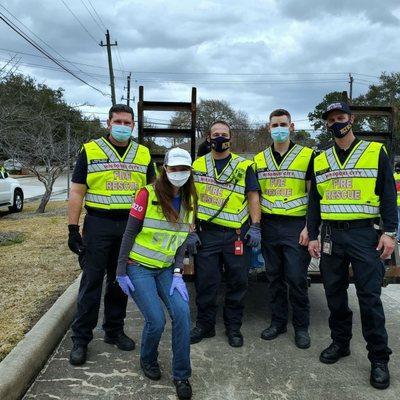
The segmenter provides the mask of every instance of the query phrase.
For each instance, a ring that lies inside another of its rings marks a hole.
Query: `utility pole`
[[[105,35],[106,37],[106,44],[104,44],[102,40],[99,46],[103,47],[107,47],[108,58],[109,70],[110,81],[111,93],[112,105],[115,105],[116,103],[115,88],[114,75],[112,61],[111,47],[113,46],[117,46],[118,44],[116,40],[112,45],[110,42],[110,37],[109,30],[107,30]]]
[[[131,76],[131,71],[127,77],[127,106],[131,105],[130,104],[130,92]]]
[[[353,83],[354,79],[351,73],[349,73],[349,86],[350,84],[349,93],[349,97],[350,103],[352,102],[353,88]]]
[[[127,85],[124,89],[128,90],[127,91],[127,95],[126,99],[123,95],[121,98],[121,101],[124,100],[128,101],[127,102],[127,106],[130,106],[130,101],[135,101],[135,97],[131,98],[130,98],[131,80],[131,71],[127,77]]]

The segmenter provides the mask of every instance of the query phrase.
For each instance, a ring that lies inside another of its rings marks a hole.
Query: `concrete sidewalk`
[[[328,314],[322,285],[316,284],[309,289],[312,308],[312,347],[307,350],[296,349],[293,342],[293,329],[289,327],[288,332],[272,342],[261,341],[260,333],[266,327],[265,282],[251,282],[248,294],[244,325],[242,329],[245,339],[244,347],[237,349],[230,348],[227,344],[220,316],[217,328],[217,336],[192,346],[192,358],[193,375],[191,379],[195,400],[303,400],[317,399],[332,400],[336,399],[367,400],[396,400],[400,398],[400,350],[399,335],[400,309],[400,287],[395,285],[382,290],[390,342],[393,354],[390,365],[392,384],[387,391],[378,391],[369,385],[369,362],[366,356],[365,343],[362,337],[357,301],[353,286],[350,292],[350,303],[354,313],[354,330],[350,356],[333,365],[324,365],[318,361],[319,352],[330,343],[327,321]],[[88,362],[83,367],[73,367],[67,362],[71,343],[68,333],[24,398],[26,400],[58,399],[63,400],[126,400],[130,399],[141,400],[172,400],[176,398],[171,378],[170,355],[171,326],[168,321],[160,347],[159,359],[163,373],[162,379],[156,383],[144,377],[139,366],[140,337],[143,321],[136,307],[130,302],[128,312],[126,332],[137,342],[137,348],[132,352],[122,352],[115,347],[104,343],[100,323],[96,329],[94,339],[89,348]],[[192,295],[192,310],[195,314]],[[194,288],[189,284],[192,294]]]

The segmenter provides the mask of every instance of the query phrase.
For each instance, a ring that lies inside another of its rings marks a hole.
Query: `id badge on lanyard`
[[[328,255],[332,255],[332,245],[333,247],[332,241],[330,237],[331,231],[331,229],[329,225],[327,225],[326,228],[326,232],[322,245],[322,253]]]
[[[243,255],[243,242],[240,237],[241,230],[240,229],[236,229],[236,234],[238,235],[237,239],[234,243],[234,254],[239,256]]]

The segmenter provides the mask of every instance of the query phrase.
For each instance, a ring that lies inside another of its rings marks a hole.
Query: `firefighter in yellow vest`
[[[108,136],[85,143],[78,157],[72,178],[72,183],[68,205],[69,248],[79,256],[79,263],[83,271],[78,298],[77,311],[72,326],[72,337],[73,345],[70,355],[70,364],[81,365],[86,361],[88,343],[93,339],[93,330],[97,324],[104,275],[106,274],[106,285],[104,299],[104,319],[103,328],[105,332],[104,341],[126,351],[135,349],[135,342],[125,335],[123,329],[126,312],[127,298],[115,281],[115,276],[120,245],[133,199],[133,195],[142,187],[154,179],[154,170],[149,151],[146,147],[136,144],[131,138],[134,122],[133,108],[118,103],[109,110],[108,128],[110,132]],[[87,209],[81,237],[79,230],[79,220],[83,204]]]
[[[310,239],[309,246],[310,256],[320,258],[320,269],[330,314],[329,322],[332,344],[320,353],[320,361],[327,364],[335,363],[342,357],[350,355],[350,342],[352,335],[352,313],[348,305],[349,265],[351,264],[360,310],[363,336],[367,343],[368,357],[371,363],[370,384],[378,389],[386,389],[390,383],[388,363],[391,352],[385,327],[385,316],[380,296],[385,270],[383,261],[392,254],[395,244],[397,224],[396,191],[390,163],[384,147],[381,143],[369,142],[355,138],[353,131],[354,116],[346,103],[338,102],[329,105],[321,117],[327,121],[327,128],[334,138],[335,144],[315,158],[307,221]],[[374,223],[381,217],[384,233],[379,237],[374,227]],[[321,238],[319,242],[318,237],[321,222]]]
[[[394,177],[396,186],[397,196],[397,206],[399,223],[397,231],[397,241],[400,242],[400,195],[400,162],[398,162],[395,164],[395,168]]]
[[[158,362],[158,347],[165,324],[163,303],[166,307],[172,320],[172,364],[174,384],[179,399],[190,399],[192,392],[191,386],[188,380],[191,374],[190,355],[190,317],[188,291],[182,277],[184,255],[186,248],[186,241],[189,231],[193,226],[196,203],[196,196],[191,166],[192,162],[190,154],[182,148],[173,148],[166,154],[164,164],[154,185],[147,185],[138,193],[133,204],[121,245],[117,271],[117,279],[123,291],[134,300],[145,319],[145,323],[141,343],[140,365],[146,377],[152,380],[160,380],[161,372]]]
[[[261,338],[265,340],[272,340],[287,330],[288,314],[288,297],[293,311],[292,315],[296,346],[303,349],[309,348],[311,343],[308,331],[309,323],[309,307],[307,275],[310,258],[307,248],[308,242],[308,235],[306,225],[306,215],[308,199],[308,190],[312,173],[312,162],[314,155],[312,149],[295,144],[290,139],[290,134],[295,129],[289,111],[282,109],[277,109],[270,114],[269,123],[269,130],[274,143],[254,157],[258,180],[261,187],[261,208],[262,252],[265,260],[269,299],[271,311],[271,325],[261,333]]]
[[[240,331],[244,305],[244,298],[247,288],[248,271],[250,264],[251,248],[259,245],[261,240],[260,223],[259,186],[254,171],[252,162],[230,152],[231,133],[228,123],[216,120],[210,128],[211,152],[197,159],[193,164],[195,184],[198,198],[197,222],[197,232],[201,245],[195,257],[195,280],[197,313],[196,324],[191,333],[191,344],[197,343],[205,338],[214,336],[217,310],[217,295],[221,280],[223,263],[226,280],[226,288],[224,310],[223,314],[228,342],[233,348],[243,346],[243,337]]]

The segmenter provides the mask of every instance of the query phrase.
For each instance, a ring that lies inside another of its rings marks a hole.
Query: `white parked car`
[[[23,207],[24,197],[23,191],[20,184],[19,184],[18,180],[11,178],[5,170],[0,167],[0,209],[8,207],[11,212],[18,212],[22,211]]]

